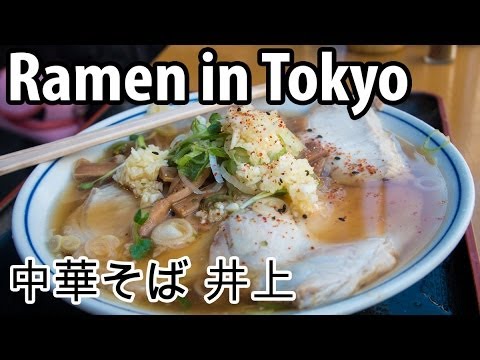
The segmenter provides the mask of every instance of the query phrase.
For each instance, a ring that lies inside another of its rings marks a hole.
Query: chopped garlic
[[[212,223],[222,221],[230,214],[240,209],[240,205],[235,202],[216,202],[207,209],[198,211],[194,215],[200,219],[201,224]]]
[[[137,149],[132,148],[130,156],[126,160],[123,166],[119,168],[113,176],[113,179],[120,184],[128,188],[133,192],[135,196],[141,198],[141,207],[149,206],[159,199],[163,197],[161,191],[163,188],[163,184],[157,180],[160,167],[167,166],[167,162],[166,158],[168,154],[168,150],[162,151],[156,145],[149,145],[145,150],[141,148]]]

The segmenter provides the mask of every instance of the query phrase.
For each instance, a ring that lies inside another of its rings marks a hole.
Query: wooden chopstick
[[[6,174],[25,168],[62,157],[96,145],[104,143],[130,135],[147,131],[163,125],[169,124],[177,121],[190,118],[229,106],[216,104],[210,105],[202,105],[198,103],[194,103],[178,107],[166,112],[150,114],[144,117],[113,126],[96,130],[91,132],[76,135],[48,143],[0,156],[0,176]],[[266,96],[266,86],[264,84],[252,87],[252,100]]]

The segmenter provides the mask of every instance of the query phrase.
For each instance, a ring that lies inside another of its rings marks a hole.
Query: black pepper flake
[[[275,221],[276,219],[275,215],[274,217],[273,215],[272,220]]]
[[[351,173],[352,175],[356,175],[360,173],[357,171],[352,171]]]
[[[337,219],[343,222],[347,221],[346,220],[346,216],[342,217],[340,217]]]
[[[286,212],[287,211],[287,207],[285,203],[282,208],[277,210],[280,214],[282,214]]]
[[[284,183],[283,182],[282,178],[279,179],[280,184]]]
[[[334,160],[338,160],[337,161],[341,159],[339,156],[335,156]]]
[[[302,215],[303,219],[307,219],[309,217],[305,214]]]
[[[270,115],[270,112],[266,112],[267,115]]]
[[[312,132],[313,131],[310,127],[309,129],[308,127],[307,132]]]
[[[151,152],[156,155],[159,155],[159,153],[155,151]]]
[[[306,176],[309,176],[310,173],[309,170],[305,170],[306,174]]]
[[[323,136],[321,135],[317,135],[317,138],[323,138]]]

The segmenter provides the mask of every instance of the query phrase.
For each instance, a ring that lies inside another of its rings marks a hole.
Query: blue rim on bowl
[[[425,276],[441,263],[457,245],[467,229],[473,212],[475,193],[473,179],[467,164],[455,146],[451,144],[442,149],[437,155],[442,171],[447,180],[449,199],[447,215],[439,231],[426,248],[400,269],[385,277],[385,279],[349,298],[319,307],[290,313],[313,314],[349,314],[359,311],[382,301],[404,290]],[[21,258],[33,256],[38,264],[52,265],[53,258],[45,252],[46,242],[43,236],[35,237],[33,224],[46,232],[49,224],[38,224],[32,204],[36,199],[38,189],[46,183],[46,176],[56,171],[61,158],[38,166],[28,178],[18,196],[14,208],[12,230],[16,248]],[[431,134],[435,130],[427,124],[411,115],[389,106],[385,106],[380,114],[386,122],[397,127],[404,138],[416,137],[418,142]],[[92,299],[84,299],[78,307],[89,312],[99,314],[147,314],[148,312],[136,306],[101,297]],[[110,126],[143,116],[146,112],[146,106],[141,106],[118,114],[96,124],[85,131],[91,131],[98,128]],[[431,140],[434,145],[438,146],[445,140],[442,134],[434,134]],[[194,94],[190,101],[196,101]]]

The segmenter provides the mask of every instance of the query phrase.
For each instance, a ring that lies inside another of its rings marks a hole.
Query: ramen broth
[[[346,186],[330,183],[322,201],[330,210],[329,216],[325,217],[322,213],[314,214],[305,219],[301,219],[301,225],[306,227],[317,241],[327,243],[343,243],[362,240],[371,237],[390,237],[398,252],[398,260],[397,269],[410,260],[425,246],[438,230],[446,211],[447,197],[446,184],[438,168],[427,161],[414,147],[404,140],[399,139],[415,179],[405,182],[400,182],[393,179],[386,181],[374,181],[358,186]],[[196,241],[182,248],[168,250],[156,257],[161,266],[166,266],[169,259],[190,256],[191,267],[181,282],[189,288],[186,301],[176,301],[170,304],[148,302],[146,295],[137,293],[135,303],[150,310],[196,313],[259,313],[291,308],[289,303],[254,303],[250,299],[248,290],[242,290],[241,304],[233,305],[228,303],[228,293],[224,292],[220,299],[209,305],[204,301],[203,296],[207,291],[203,286],[209,259],[209,248],[220,223],[215,223],[205,232],[199,232]],[[56,234],[61,230],[66,219],[86,198],[88,192],[78,190],[73,182],[61,196],[54,214],[51,227]],[[138,284],[144,284],[149,257],[135,262],[137,268],[142,269],[145,278]],[[109,218],[104,216],[108,209],[97,209],[103,213],[98,215],[99,222]],[[187,218],[194,226],[198,225],[199,218],[192,216]],[[114,297],[108,290],[103,290],[103,295]],[[131,235],[126,233],[125,243],[129,240]],[[101,264],[100,273],[106,269]],[[124,261],[131,260],[125,257]]]

